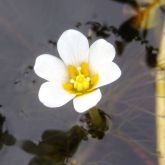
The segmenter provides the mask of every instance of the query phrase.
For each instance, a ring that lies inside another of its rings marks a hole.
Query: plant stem
[[[157,145],[158,161],[159,165],[165,165],[165,22],[163,28],[161,43],[160,46],[160,53],[157,60],[157,65],[156,82],[156,131],[157,137],[156,135],[157,141]]]
[[[89,110],[89,114],[92,121],[95,126],[99,128],[102,123],[102,119],[98,109],[95,107],[93,107],[93,108]]]

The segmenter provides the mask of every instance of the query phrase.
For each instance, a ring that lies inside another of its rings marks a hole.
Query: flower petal
[[[39,100],[46,106],[51,108],[58,107],[59,107],[65,104],[75,97],[75,95],[73,94],[68,93],[68,92],[63,89],[62,85],[58,84],[60,83],[47,82],[43,84],[42,84],[40,88],[38,96],[39,96]]]
[[[34,69],[35,73],[42,78],[43,78],[49,81],[60,81],[64,82],[67,78],[67,71],[66,67],[62,61],[58,58],[54,56],[48,54],[45,54],[41,55],[37,57],[35,62]]]
[[[115,55],[115,48],[111,44],[106,41],[102,39],[99,39],[91,45],[90,49],[89,62],[89,66],[91,74],[96,75],[94,74],[98,74],[99,75],[99,79],[98,83],[96,87],[97,87],[101,86],[106,85],[116,80],[120,77],[121,73],[121,72],[118,66],[114,63],[111,61],[114,59]]]
[[[81,33],[78,31],[71,29],[64,32],[63,33],[59,39],[57,43],[57,48],[60,56],[64,62],[65,64],[70,65],[79,66],[81,62],[86,62],[88,61],[89,45],[87,38]]]
[[[95,69],[95,66],[99,66],[100,64],[101,62],[101,64],[108,60],[108,61],[112,61],[114,59],[115,55],[115,50],[114,46],[105,40],[104,39],[100,39],[96,41],[91,45],[90,49],[89,62],[92,63],[92,66],[93,64]]]
[[[98,68],[97,73],[99,74],[99,78],[98,83],[95,88],[97,88],[101,86],[107,85],[107,84],[111,83],[116,80],[121,76],[121,72],[120,68],[114,63],[112,62],[108,62]]]
[[[100,90],[101,89],[96,89],[98,90],[94,90],[93,92],[80,96],[76,97],[73,101],[74,107],[77,112],[81,113],[86,111],[95,106],[100,100],[102,96]]]

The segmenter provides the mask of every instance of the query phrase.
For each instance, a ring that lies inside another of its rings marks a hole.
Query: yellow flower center
[[[78,67],[72,66],[74,65],[69,65],[68,68],[69,77],[69,81],[63,85],[64,89],[69,92],[78,95],[92,91],[98,82],[98,74],[92,75],[90,75],[89,68],[87,63],[80,63],[82,64]]]

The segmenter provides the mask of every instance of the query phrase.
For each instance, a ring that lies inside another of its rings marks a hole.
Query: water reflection
[[[146,53],[145,51],[146,60],[146,64],[150,67],[155,67],[157,63],[157,61],[156,61],[159,50],[160,49],[156,48],[150,44],[150,41],[146,39],[146,35],[144,35],[144,33],[147,34],[147,29],[143,29],[143,33],[140,32],[140,29],[138,29],[133,26],[132,27],[132,22],[134,19],[134,17],[127,20],[123,23],[121,24],[119,28],[112,26],[105,25],[98,22],[92,21],[85,23],[85,25],[88,25],[90,29],[88,33],[88,38],[91,39],[94,35],[97,37],[107,38],[111,36],[112,34],[116,36],[115,46],[116,48],[117,53],[119,56],[123,54],[124,50],[129,42],[134,41],[132,40],[136,41],[142,45],[146,46],[145,47]]]
[[[163,6],[165,2],[164,0],[160,2],[159,0],[155,0],[152,2],[149,1],[144,3],[138,1],[132,0],[112,0],[114,1],[131,6],[134,11],[134,15],[130,18],[124,22],[117,28],[113,26],[106,25],[95,21],[90,21],[84,24],[89,26],[90,26],[90,28],[87,35],[89,40],[91,40],[93,35],[97,37],[107,38],[111,36],[111,34],[115,34],[117,36],[115,37],[120,37],[120,39],[116,39],[115,44],[118,55],[122,55],[127,44],[128,43],[134,40],[138,41],[139,43],[144,45],[145,46],[146,54],[146,64],[150,67],[155,67],[157,63],[156,59],[157,59],[158,52],[158,48],[156,48],[150,44],[149,40],[147,40],[148,30],[161,23],[160,15],[158,10],[162,11],[164,14],[164,10]],[[75,26],[78,28],[84,23],[79,23]]]
[[[4,130],[4,126],[5,118],[1,113],[0,116],[0,151],[3,147],[3,145],[5,145],[10,146],[15,144],[15,138],[10,134],[9,134],[7,130]]]
[[[74,154],[83,140],[87,140],[90,137],[101,139],[104,137],[105,133],[108,129],[108,119],[107,114],[106,114],[102,111],[95,108],[81,116],[80,121],[80,125],[76,125],[67,131],[57,130],[47,130],[42,134],[41,139],[42,140],[37,143],[32,142],[34,141],[27,140],[22,143],[22,149],[28,153],[35,155],[31,160],[30,159],[29,165],[69,165],[74,164],[73,162],[69,161],[69,157],[70,159]]]
[[[159,24],[161,19],[160,20],[160,15],[159,10],[162,11],[163,11],[164,8],[162,7],[165,3],[165,1],[163,0],[159,1],[161,0],[146,1],[134,0],[112,0],[118,2],[125,4],[128,4],[132,9],[133,10],[132,13],[134,13],[134,17],[132,17],[131,26],[132,26],[137,29],[142,28],[145,30],[153,27]]]
[[[117,53],[119,56],[122,55],[128,43],[132,42],[133,40],[136,41],[145,46],[145,55],[146,63],[150,68],[156,67],[157,63],[157,56],[159,52],[158,48],[153,46],[147,38],[148,30],[153,26],[147,26],[143,27],[139,24],[143,24],[145,18],[146,22],[148,17],[144,16],[140,18],[139,13],[141,16],[141,11],[139,8],[143,7],[144,11],[142,12],[147,12],[154,9],[152,9],[153,6],[158,8],[158,7],[162,9],[162,6],[156,1],[151,8],[151,4],[144,4],[140,6],[138,4],[136,1],[132,0],[122,1],[124,0],[115,0],[113,1],[121,2],[125,4],[129,4],[130,5],[137,10],[137,14],[134,16],[123,22],[118,28],[110,25],[102,24],[99,22],[93,21],[89,21],[83,24],[84,23],[78,22],[75,26],[79,29],[82,25],[89,26],[89,30],[87,36],[87,38],[91,41],[93,36],[104,38],[109,38],[112,34],[116,36],[115,46],[116,48]],[[54,46],[56,46],[57,42],[53,40],[49,39],[51,40],[48,40],[48,43]]]

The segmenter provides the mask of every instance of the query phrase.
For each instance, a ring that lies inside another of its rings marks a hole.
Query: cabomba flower
[[[94,42],[89,49],[89,44],[87,38],[83,34],[78,31],[70,29],[64,32],[59,39],[57,43],[57,49],[62,60],[54,56],[48,54],[44,54],[37,57],[34,68],[35,73],[42,78],[48,81],[42,84],[39,90],[39,100],[46,106],[52,108],[61,106],[73,99],[74,108],[78,112],[83,112],[95,106],[100,100],[102,96],[99,87],[106,85],[116,80],[121,76],[121,72],[118,66],[112,61],[115,56],[115,50],[113,46],[105,40],[101,39]]]

